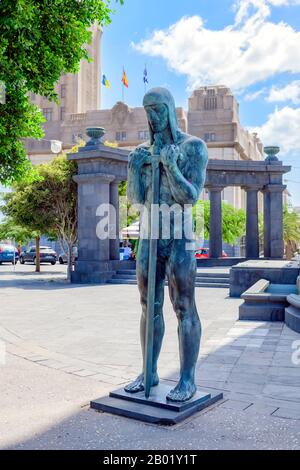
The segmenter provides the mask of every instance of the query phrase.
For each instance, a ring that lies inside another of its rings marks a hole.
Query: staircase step
[[[202,271],[197,271],[197,276],[211,278],[220,278],[229,279],[230,277],[231,276],[227,273],[214,273]],[[116,274],[129,275],[134,275],[136,274],[136,270],[133,269],[129,270],[125,270],[121,269],[123,270],[117,270]]]
[[[230,284],[230,277],[229,273],[225,272],[207,272],[204,270],[199,270],[198,268],[195,281],[195,287],[202,287],[206,288],[210,287],[215,288],[229,288]],[[135,285],[137,284],[136,273],[136,269],[119,269],[109,282],[107,283],[112,284]]]
[[[113,284],[118,285],[116,284],[123,285],[136,285],[137,283],[136,279],[127,279],[113,278],[107,281],[108,284]],[[209,283],[195,282],[195,287],[214,288],[229,288],[229,284],[223,283]],[[167,286],[167,281],[166,284]]]
[[[229,284],[229,279],[216,277],[214,278],[209,278],[197,276],[196,278],[196,282],[201,282],[206,283],[204,282],[211,283],[225,283]]]
[[[137,284],[136,280],[132,280],[118,279],[111,279],[106,282],[109,284],[118,284],[135,285]]]
[[[197,276],[209,278],[215,278],[230,279],[230,274],[226,273],[209,273],[201,271],[197,271]]]
[[[225,278],[218,277],[212,278],[208,278],[204,277],[196,276],[196,282],[207,283],[215,283],[228,284],[229,286],[229,279]],[[121,274],[117,272],[113,277],[113,279],[128,280],[136,280],[136,274]]]
[[[113,275],[113,279],[126,279],[130,280],[132,279],[136,280],[136,274],[122,274],[116,273],[118,274]]]
[[[195,286],[196,287],[213,288],[224,288],[229,289],[230,285],[225,283],[197,283],[196,281]]]
[[[134,275],[136,274],[136,270],[134,269],[124,269],[120,270],[117,270],[117,274],[128,275]]]

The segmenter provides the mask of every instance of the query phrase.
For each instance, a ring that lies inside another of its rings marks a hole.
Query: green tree
[[[224,242],[232,245],[236,243],[239,238],[246,234],[246,211],[243,209],[237,209],[225,202],[222,202],[222,237]],[[202,232],[204,236],[204,239],[208,240],[210,235],[210,201],[205,201],[199,200],[193,210],[194,219],[197,225],[197,233]]]
[[[36,257],[35,261],[36,267],[36,272],[40,272],[40,238],[42,234],[53,236],[53,231],[50,223],[49,222],[49,205],[47,199],[47,195],[43,189],[36,190],[43,185],[42,177],[41,179],[35,171],[31,178],[26,178],[14,184],[12,191],[4,195],[3,199],[5,203],[2,207],[2,211],[8,218],[11,223],[24,229],[35,233],[36,249]]]
[[[35,190],[37,193],[44,192],[43,203],[46,202],[48,212],[49,222],[51,228],[61,242],[63,250],[67,252],[68,265],[67,278],[70,281],[73,264],[72,250],[77,240],[77,185],[72,177],[77,173],[77,164],[73,161],[68,161],[66,155],[62,154],[49,162],[38,167],[38,173],[41,179],[36,185]]]
[[[289,210],[286,204],[283,208],[283,235],[285,247],[286,257],[289,259],[291,259],[298,246],[300,242],[300,215],[294,210]]]
[[[5,88],[5,98],[0,101],[0,183],[9,184],[21,178],[23,174],[29,171],[30,163],[27,158],[22,139],[30,138],[39,139],[44,135],[41,126],[44,119],[37,107],[29,102],[28,93],[33,93],[41,95],[51,100],[58,101],[54,88],[61,75],[78,72],[79,64],[82,59],[90,60],[85,45],[91,41],[91,27],[96,21],[101,26],[109,23],[111,16],[110,0],[13,0],[0,0],[0,82]]]
[[[13,191],[4,196],[5,204],[2,209],[4,214],[8,216],[11,222],[36,233],[36,271],[40,271],[40,265],[39,242],[42,234],[61,241],[63,249],[67,251],[68,259],[68,280],[71,276],[72,266],[72,249],[77,240],[77,186],[73,179],[73,177],[77,170],[75,162],[69,162],[66,155],[62,154],[52,160],[48,163],[37,166],[31,176],[22,180],[14,185]]]
[[[13,219],[8,218],[0,224],[0,240],[8,240],[17,242],[19,245],[23,245],[27,244],[31,240],[33,240],[37,236],[36,232],[28,230],[28,229],[20,225],[15,223]]]
[[[137,221],[139,217],[139,214],[137,210],[133,210],[133,208],[128,202],[126,198],[127,190],[127,181],[121,181],[119,185],[120,207],[120,212],[128,214],[127,215],[126,222],[126,226],[130,226],[133,222]],[[120,228],[124,228],[126,227],[122,227]]]

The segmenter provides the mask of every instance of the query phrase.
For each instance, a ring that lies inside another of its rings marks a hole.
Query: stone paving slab
[[[243,410],[247,413],[257,413],[267,415],[274,415],[275,412],[279,410],[279,408],[271,405],[269,405],[258,403],[253,403],[247,408]]]
[[[239,400],[230,399],[226,401],[221,405],[223,408],[227,408],[233,410],[240,410],[244,411],[249,408],[252,404],[253,403],[245,401]]]
[[[287,419],[300,420],[300,409],[296,410],[292,410],[288,408],[283,407],[279,407],[272,415],[275,417],[283,418]]]
[[[300,387],[270,383],[265,386],[263,390],[263,394],[274,398],[279,398],[283,400],[297,402],[299,402],[299,410],[300,408]]]

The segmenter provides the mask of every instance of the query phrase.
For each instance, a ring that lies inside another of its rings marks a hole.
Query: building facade
[[[188,132],[203,139],[207,144],[210,159],[216,159],[240,161],[252,161],[256,160],[260,161],[264,160],[263,144],[259,139],[257,134],[251,133],[242,127],[240,123],[239,112],[239,104],[230,89],[225,86],[211,86],[207,87],[201,87],[195,90],[189,99],[187,119],[188,119]],[[222,193],[222,199],[237,208],[246,208],[246,198],[245,191],[239,187],[227,187]],[[262,198],[260,194],[259,201],[259,210],[262,211]],[[201,197],[205,200],[208,196],[204,192]]]
[[[46,120],[43,126],[45,131],[45,136],[43,140],[39,141],[30,140],[27,144],[28,154],[33,164],[38,164],[49,160],[53,157],[50,146],[50,139],[63,141],[63,148],[70,148],[74,145],[64,133],[63,124],[69,116],[75,114],[78,116],[92,110],[100,109],[101,75],[101,42],[102,30],[95,24],[91,30],[92,34],[92,39],[90,44],[85,47],[93,61],[89,62],[82,60],[78,74],[68,74],[61,77],[55,88],[61,102],[57,105],[38,95],[30,94],[31,101],[39,107],[42,111]]]

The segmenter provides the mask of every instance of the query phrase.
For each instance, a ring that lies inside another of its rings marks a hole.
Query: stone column
[[[110,203],[114,208],[114,212],[111,216],[110,223],[112,227],[112,237],[110,240],[110,260],[120,260],[119,249],[119,243],[120,245],[119,236],[119,191],[118,193],[119,185],[119,181],[115,180],[110,185]]]
[[[109,237],[99,235],[101,231],[100,228],[101,220],[104,221],[103,225],[108,233],[109,217],[110,189],[110,183],[115,180],[115,176],[101,173],[94,173],[92,174],[78,174],[74,178],[78,185],[78,258],[72,280],[75,282],[105,282],[111,277],[110,260],[110,242]]]
[[[246,258],[259,258],[259,237],[258,214],[258,190],[261,188],[255,187],[245,187],[246,195]]]
[[[264,189],[263,193],[264,197],[264,256],[265,258],[269,258],[271,257],[270,246],[270,229],[271,225],[270,212],[270,193],[269,191]]]
[[[222,256],[222,198],[221,193],[224,188],[223,187],[213,186],[208,188],[210,195],[210,240],[209,244],[210,252],[210,258],[216,259]]]
[[[279,184],[269,184],[264,189],[264,256],[269,258],[278,259],[282,259],[284,255],[283,228],[283,192],[286,188],[286,186]]]

